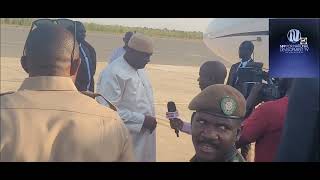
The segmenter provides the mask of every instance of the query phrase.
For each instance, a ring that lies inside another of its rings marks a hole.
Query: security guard
[[[1,97],[1,122],[0,161],[30,161],[34,162],[45,161],[135,161],[133,153],[131,140],[128,131],[121,120],[118,117],[116,112],[98,104],[95,100],[77,91],[74,82],[80,64],[79,49],[79,45],[74,39],[71,33],[58,25],[53,24],[34,28],[28,37],[26,43],[26,50],[21,59],[22,68],[30,75],[23,82],[17,92],[4,93]]]
[[[192,139],[196,154],[190,161],[193,162],[202,162],[206,161],[215,162],[217,161],[222,162],[244,162],[244,159],[235,147],[235,142],[239,139],[240,135],[241,122],[244,117],[246,109],[246,102],[242,94],[237,90],[229,85],[215,84],[206,88],[195,97],[189,104],[189,109],[195,111],[192,116],[191,125],[192,123]]]

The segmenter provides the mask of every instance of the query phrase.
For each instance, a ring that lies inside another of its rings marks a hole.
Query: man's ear
[[[20,60],[21,65],[25,72],[28,73],[29,73],[28,67],[27,64],[27,56],[22,56]]]

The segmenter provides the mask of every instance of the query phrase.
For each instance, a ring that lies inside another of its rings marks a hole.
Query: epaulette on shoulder
[[[11,94],[15,93],[15,91],[7,91],[9,92],[0,93],[0,96]]]
[[[92,98],[101,97],[108,103],[110,109],[115,110],[113,111],[117,111],[117,109],[113,104],[100,94],[99,93],[95,93],[88,91],[80,91],[81,93]]]

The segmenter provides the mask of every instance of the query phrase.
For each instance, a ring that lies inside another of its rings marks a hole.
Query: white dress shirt
[[[240,59],[240,63],[241,62],[238,67],[238,70],[241,66],[241,68],[246,67],[247,64],[253,60],[251,59],[250,59],[246,61],[242,62],[242,59]]]
[[[147,162],[148,161],[156,161],[156,136],[155,129],[151,134],[149,130],[142,128],[145,116],[147,115],[155,117],[155,111],[153,94],[151,85],[145,73],[144,69],[137,70],[130,66],[124,58],[121,56],[112,63],[107,66],[101,73],[97,83],[97,93],[99,93],[116,106],[118,111],[119,115],[132,135],[135,153],[137,161]],[[97,101],[102,104],[108,106],[108,105],[102,98],[97,98]]]

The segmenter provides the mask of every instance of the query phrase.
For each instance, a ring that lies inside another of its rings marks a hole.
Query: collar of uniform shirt
[[[77,91],[77,89],[74,84],[71,78],[70,77],[50,76],[37,76],[33,77],[29,77],[24,80],[21,85],[19,89],[20,90],[25,90],[44,91]]]

